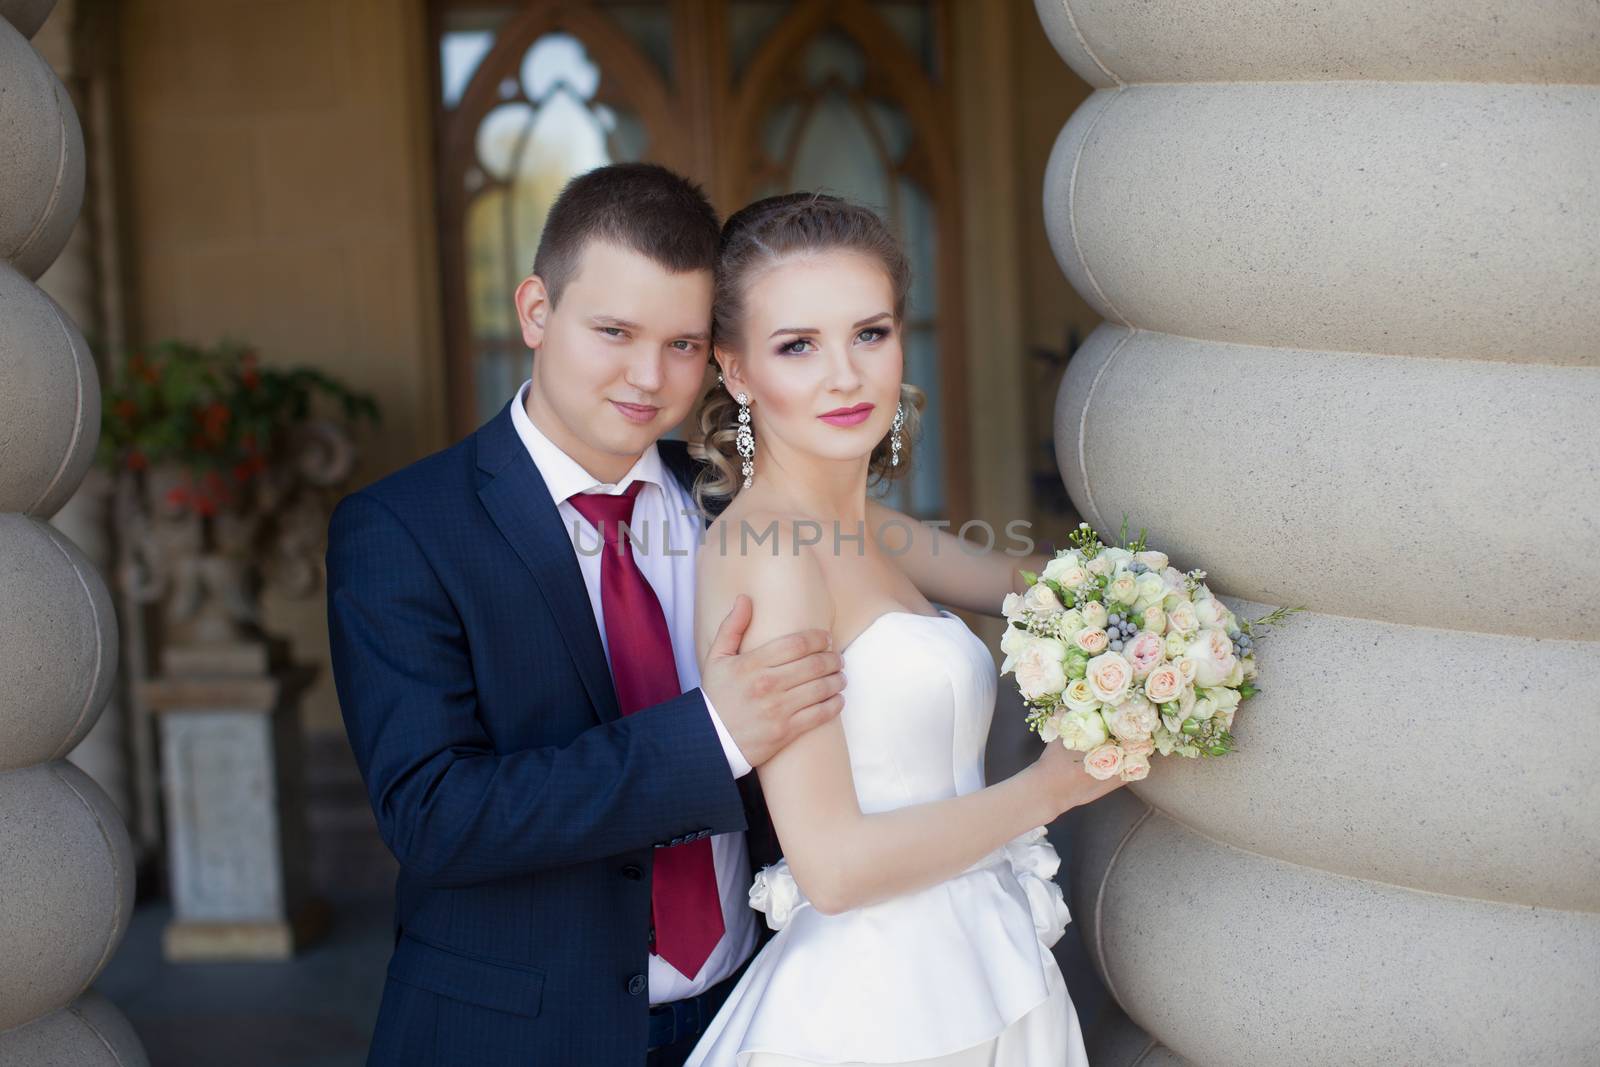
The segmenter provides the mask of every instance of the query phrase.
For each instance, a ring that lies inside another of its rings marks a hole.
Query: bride
[[[1040,827],[1117,786],[1085,775],[1077,754],[1051,744],[1032,767],[986,788],[981,766],[998,681],[988,648],[953,613],[935,612],[925,597],[990,612],[1016,579],[1010,564],[949,549],[936,561],[923,548],[901,555],[903,538],[929,530],[883,530],[889,511],[868,498],[868,482],[905,472],[921,393],[903,384],[902,332],[909,273],[902,250],[874,212],[830,196],[795,194],[758,201],[735,214],[723,228],[712,329],[723,382],[704,399],[699,419],[708,466],[696,493],[731,500],[709,531],[697,561],[696,648],[704,661],[717,623],[741,593],[754,601],[748,644],[805,627],[828,627],[845,665],[845,707],[839,718],[806,734],[757,770],[785,859],[758,874],[750,899],[778,933],[757,955],[689,1058],[690,1067],[792,1067],[823,1064],[1023,1065],[1087,1065],[1074,1008],[1049,948],[1068,922],[1060,890],[1050,881],[1059,861]]]

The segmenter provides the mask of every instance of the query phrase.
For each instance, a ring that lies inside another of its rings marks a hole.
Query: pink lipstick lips
[[[868,403],[862,403],[851,407],[836,409],[818,416],[822,420],[836,426],[846,427],[858,425],[866,419],[874,409],[875,405]]]

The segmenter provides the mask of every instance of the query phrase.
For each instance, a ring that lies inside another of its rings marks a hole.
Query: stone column
[[[1046,31],[1068,64],[1098,89],[1061,132],[1045,185],[1050,238],[1069,280],[1107,319],[1071,363],[1057,403],[1057,456],[1070,493],[1090,523],[1114,533],[1124,517],[1252,615],[1284,603],[1310,608],[1263,646],[1263,693],[1239,714],[1239,753],[1216,762],[1161,761],[1150,778],[1086,812],[1075,844],[1074,913],[1108,989],[1135,1024],[1113,1034],[1096,1065],[1453,1064],[1594,1064],[1600,1050],[1600,693],[1600,159],[1600,6],[1589,0],[1334,0],[1287,7],[1277,0],[1036,0]]]
[[[81,204],[84,180],[83,143],[75,112],[60,81],[27,40],[49,14],[50,3],[0,0],[0,561],[0,831],[0,1063],[142,1066],[147,1061],[131,1029],[111,1005],[86,991],[121,940],[133,900],[131,849],[121,817],[103,791],[62,757],[90,730],[108,697],[117,666],[117,630],[108,594],[100,576],[70,541],[46,523],[83,479],[97,442],[100,399],[96,371],[83,338],[66,314],[33,283],[65,246]]]

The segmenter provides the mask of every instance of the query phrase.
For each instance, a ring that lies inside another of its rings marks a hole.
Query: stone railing
[[[1240,611],[1307,605],[1263,650],[1263,693],[1239,714],[1239,753],[1211,764],[1170,763],[1085,814],[1074,846],[1074,913],[1107,987],[1134,1024],[1109,1029],[1096,1065],[1591,1064],[1600,1050],[1600,623],[1600,7],[1591,0],[1335,0],[1288,7],[1274,0],[1036,0],[1047,33],[1068,64],[1097,89],[1061,132],[1045,182],[1049,237],[1069,280],[1107,319],[1073,359],[1057,400],[1057,457],[1072,498],[1097,529],[1115,532],[1125,514],[1182,567],[1203,566]]]
[[[92,727],[109,696],[117,665],[117,627],[106,586],[78,548],[44,521],[61,507],[86,474],[98,438],[100,396],[96,368],[81,334],[61,308],[33,283],[64,248],[81,205],[84,186],[84,144],[72,103],[47,62],[28,44],[53,5],[32,0],[0,0],[0,947],[0,1063],[137,1066],[148,1062],[130,1026],[111,1004],[87,989],[122,940],[133,901],[133,860],[124,822],[113,804],[89,778],[62,758]]]

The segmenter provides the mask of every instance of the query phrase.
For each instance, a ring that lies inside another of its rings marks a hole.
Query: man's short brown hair
[[[584,249],[591,240],[606,241],[642,254],[674,274],[715,268],[720,226],[714,209],[699,186],[663,166],[646,163],[625,163],[596,168],[569,181],[547,215],[532,271],[543,280],[552,305],[578,271]]]

